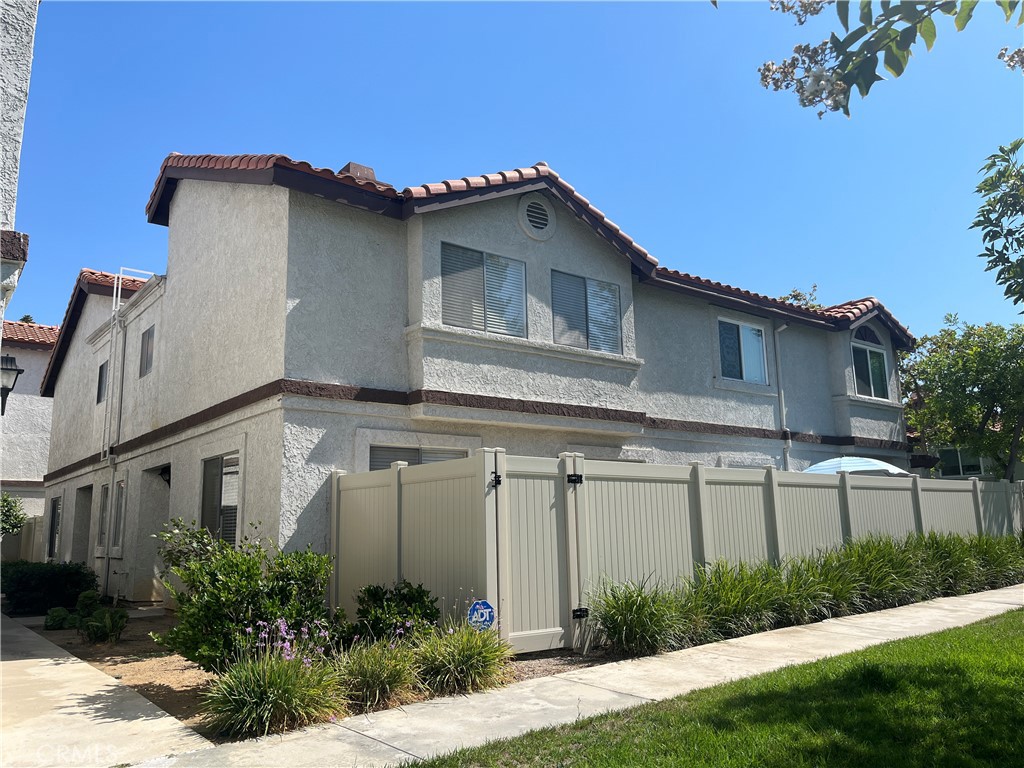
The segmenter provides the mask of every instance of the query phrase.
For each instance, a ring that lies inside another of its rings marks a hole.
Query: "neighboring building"
[[[593,457],[655,462],[799,468],[846,451],[906,465],[906,447],[894,355],[914,339],[875,298],[816,311],[666,269],[545,165],[397,190],[355,163],[336,173],[278,156],[170,156],[163,164],[147,209],[150,221],[168,227],[167,275],[138,284],[112,324],[110,302],[90,291],[96,280],[113,287],[114,275],[82,273],[41,391],[54,399],[54,430],[46,484],[48,502],[87,537],[106,590],[138,600],[159,599],[153,533],[171,516],[197,520],[232,540],[253,523],[287,549],[327,546],[328,480],[333,469],[360,471],[402,460],[417,463],[464,455],[482,446],[500,446],[515,454],[548,455],[574,449]],[[54,548],[71,548],[63,522]]]
[[[2,421],[2,438],[0,442],[0,490],[21,498],[30,522],[21,534],[4,537],[0,551],[4,561],[16,559],[41,559],[43,554],[42,539],[44,526],[38,524],[44,509],[43,477],[46,471],[51,428],[52,400],[40,396],[39,388],[60,328],[30,323],[3,321],[3,352],[16,358],[17,364],[23,371],[9,395]]]
[[[0,101],[2,105],[2,118],[0,122],[0,319],[4,315],[9,300],[15,289],[27,257],[28,247],[28,235],[14,231],[22,139],[31,73],[34,37],[39,0],[4,0],[0,7]]]

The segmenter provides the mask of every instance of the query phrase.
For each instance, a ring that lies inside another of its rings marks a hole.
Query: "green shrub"
[[[925,569],[913,548],[900,543],[888,536],[870,536],[847,544],[840,550],[841,556],[857,575],[863,585],[861,599],[865,610],[878,610],[916,602],[924,591]]]
[[[822,553],[812,561],[817,571],[825,595],[822,613],[829,617],[838,617],[860,613],[866,610],[864,598],[865,588],[858,569],[841,551],[831,550]]]
[[[78,616],[83,617],[91,616],[94,612],[102,606],[98,592],[94,590],[88,590],[81,593],[76,601],[75,612]]]
[[[0,495],[0,536],[19,534],[27,519],[22,499],[3,491]]]
[[[416,680],[413,652],[407,643],[399,642],[378,641],[374,642],[356,642],[336,662],[344,692],[350,702],[360,711],[367,711],[394,706],[411,700]]]
[[[509,663],[513,655],[512,647],[493,630],[478,631],[464,622],[441,627],[421,634],[414,644],[417,673],[421,684],[434,695],[447,695],[482,690],[502,685],[510,679],[511,672]]]
[[[367,585],[357,593],[357,620],[349,629],[350,642],[357,642],[361,639],[381,640],[404,639],[425,628],[435,626],[440,617],[437,601],[422,584],[414,586],[404,579],[389,588],[382,585]]]
[[[287,553],[268,552],[260,540],[247,538],[236,548],[223,541],[213,539],[207,531],[175,519],[159,537],[164,543],[161,552],[170,573],[180,579],[181,587],[166,579],[167,590],[178,603],[178,623],[165,633],[153,637],[161,644],[208,669],[214,669],[237,657],[240,628],[279,620],[315,622],[327,620],[326,594],[331,572],[331,556],[308,551]]]
[[[919,550],[924,567],[924,574],[926,582],[923,586],[921,595],[923,599],[967,594],[985,587],[981,565],[972,549],[970,542],[959,535],[930,532],[925,536],[910,536],[905,543],[908,548]]]
[[[78,629],[79,633],[89,642],[94,644],[102,642],[116,643],[119,639],[128,622],[128,613],[122,608],[99,607],[89,617],[79,616]]]
[[[67,609],[62,607],[56,607],[50,609],[47,613],[44,622],[44,630],[58,630],[66,628],[68,620],[71,615]]]
[[[789,559],[783,564],[778,582],[779,592],[776,609],[777,626],[801,625],[819,621],[829,617],[830,594],[826,585],[818,559],[801,557]]]
[[[203,694],[202,707],[210,725],[218,732],[232,736],[249,737],[284,731],[327,720],[346,712],[342,681],[337,669],[326,656],[328,634],[325,623],[303,624],[297,633],[282,619],[271,622],[261,622],[246,628],[246,634],[237,641],[237,657]]]
[[[0,574],[0,588],[6,594],[8,612],[12,614],[44,615],[50,608],[59,607],[70,609],[74,608],[79,595],[84,591],[97,589],[98,583],[96,574],[83,563],[39,563],[23,561],[16,561],[4,564]]]
[[[1015,585],[1024,582],[1024,531],[1020,537],[1010,536],[995,536],[983,535],[970,537],[968,544],[978,563],[979,581],[987,588],[992,589]]]
[[[637,582],[628,581],[620,584],[605,582],[600,585],[590,599],[592,613],[601,633],[615,651],[628,656],[639,656],[655,654],[678,646],[682,632],[682,622],[677,607],[677,601],[671,590],[647,579]]]

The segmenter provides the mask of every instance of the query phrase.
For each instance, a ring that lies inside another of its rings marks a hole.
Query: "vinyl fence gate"
[[[404,579],[430,589],[445,616],[463,615],[473,600],[484,599],[496,608],[498,632],[520,653],[579,645],[588,595],[599,582],[649,579],[672,582],[715,560],[755,562],[811,554],[869,534],[905,535],[917,531],[1006,534],[1021,530],[1024,484],[840,475],[806,474],[765,469],[728,469],[691,465],[659,465],[586,459],[581,453],[562,453],[556,458],[508,456],[501,448],[481,450],[471,457],[418,466],[397,462],[389,469],[355,474],[334,473],[331,498],[331,550],[336,562],[331,589],[332,605],[354,616],[356,591],[368,584],[387,584]]]

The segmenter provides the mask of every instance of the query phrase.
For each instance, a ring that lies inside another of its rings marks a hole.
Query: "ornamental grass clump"
[[[778,568],[766,562],[753,565],[741,563],[735,566],[721,560],[697,570],[692,586],[693,590],[701,595],[702,600],[708,607],[709,617],[714,633],[721,638],[731,638],[772,629],[777,621],[779,598],[781,587]]]
[[[1024,531],[1018,536],[998,536],[982,535],[969,537],[968,544],[978,563],[979,579],[985,588],[992,589],[1015,585],[1024,582]]]
[[[777,584],[779,591],[776,603],[777,626],[801,625],[816,622],[829,617],[829,593],[822,576],[822,570],[816,558],[799,557],[789,559],[783,563]]]
[[[289,626],[285,619],[272,622],[260,621],[246,628],[236,643],[237,656],[203,695],[202,706],[209,723],[216,732],[235,737],[251,737],[284,731],[327,720],[346,712],[346,701],[340,675],[328,657],[330,639],[326,624],[320,621],[299,626],[297,631]]]
[[[685,642],[683,638],[683,620],[678,608],[679,599],[671,589],[646,578],[638,582],[628,581],[619,584],[604,581],[590,598],[590,605],[593,616],[604,638],[616,652],[626,656],[641,656],[654,654],[681,646]]]
[[[345,695],[357,711],[363,712],[392,707],[413,700],[415,696],[416,676],[413,651],[408,643],[384,641],[370,642],[355,642],[346,653],[338,657],[335,662]]]
[[[925,580],[922,591],[921,599],[969,594],[985,587],[981,564],[974,551],[970,541],[955,534],[940,534],[933,531],[924,536],[909,536],[904,545],[910,549],[919,551],[923,567]]]
[[[514,651],[493,629],[478,630],[463,622],[448,624],[420,634],[414,645],[416,669],[420,684],[433,695],[448,695],[483,690],[503,685],[511,679],[510,662]]]
[[[865,610],[876,610],[894,607],[918,601],[924,592],[925,571],[914,549],[887,536],[872,536],[847,543],[840,551],[840,556],[857,575],[862,585],[861,600]]]

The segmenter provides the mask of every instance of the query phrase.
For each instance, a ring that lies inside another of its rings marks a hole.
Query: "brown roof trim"
[[[27,262],[28,258],[29,242],[29,235],[12,230],[0,230],[0,256],[7,261],[14,261]]]
[[[503,411],[527,414],[609,421],[633,424],[650,429],[680,431],[705,434],[775,440],[784,440],[784,433],[778,430],[651,417],[642,412],[599,407],[487,396],[422,389],[409,392],[288,379],[278,379],[228,399],[196,413],[111,447],[111,455],[122,455],[148,446],[204,424],[243,408],[280,395],[292,395],[333,400],[367,402],[392,405],[410,405],[423,404]],[[902,451],[908,449],[905,443],[848,436],[830,436],[792,433],[792,439],[799,442],[844,445]],[[47,473],[43,480],[49,482],[100,462],[100,453]]]
[[[75,284],[56,342],[40,386],[40,394],[45,397],[53,397],[57,379],[85,306],[88,295],[113,296],[116,274],[82,268]],[[127,297],[132,295],[144,285],[146,281],[125,277],[122,282],[122,296]]]
[[[0,481],[0,487],[9,492],[12,488],[17,489],[32,489],[44,487],[44,481],[36,479],[30,480],[4,479]]]

